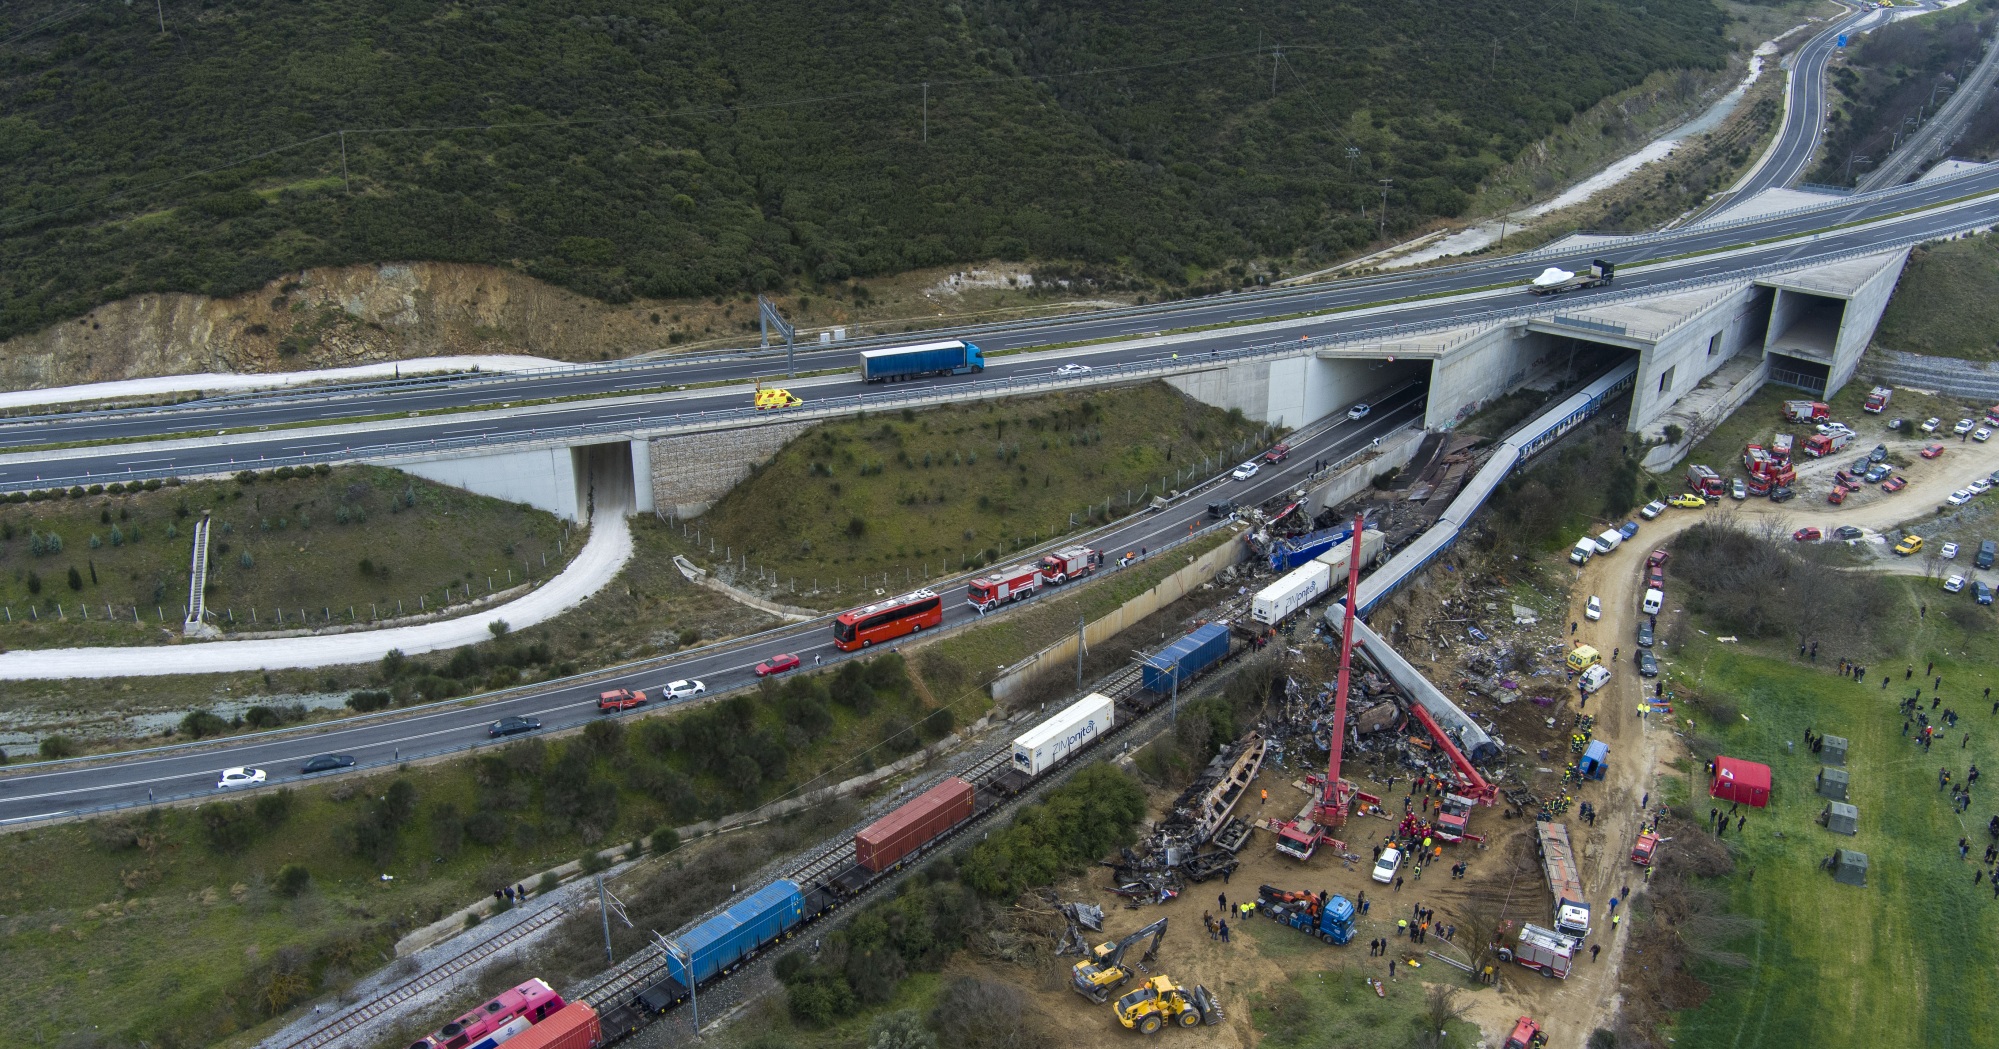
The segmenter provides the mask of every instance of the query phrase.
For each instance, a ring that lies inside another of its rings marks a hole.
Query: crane
[[[1134,971],[1123,964],[1127,949],[1150,936],[1151,941],[1139,960],[1148,961],[1155,957],[1168,925],[1168,918],[1161,919],[1115,942],[1106,942],[1091,949],[1087,958],[1074,964],[1072,986],[1077,992],[1100,1004],[1107,1002],[1112,992],[1132,979]]]
[[[1336,841],[1325,834],[1325,830],[1342,826],[1359,788],[1340,777],[1346,722],[1347,697],[1349,693],[1354,631],[1355,607],[1361,561],[1360,544],[1364,529],[1364,516],[1357,513],[1351,538],[1354,548],[1348,559],[1348,577],[1340,657],[1329,743],[1328,767],[1320,798],[1308,816],[1279,825],[1276,847],[1280,852],[1301,860],[1309,859],[1321,841]]]

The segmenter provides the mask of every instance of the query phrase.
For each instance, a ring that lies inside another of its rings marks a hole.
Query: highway
[[[309,757],[329,753],[351,754],[360,766],[385,765],[464,748],[488,740],[487,727],[499,718],[518,715],[539,718],[546,733],[600,718],[594,703],[599,692],[620,687],[653,691],[672,679],[702,679],[711,695],[755,682],[754,665],[779,652],[799,655],[808,673],[815,662],[842,655],[832,646],[830,621],[821,619],[649,663],[642,668],[586,683],[565,683],[479,705],[444,704],[400,717],[372,718],[321,730],[299,729],[204,745],[194,744],[103,760],[24,768],[0,777],[0,825],[108,805],[213,795],[219,769],[239,765],[263,768],[273,783],[303,780],[297,769]],[[1368,442],[1420,422],[1427,390],[1412,382],[1382,396],[1367,419],[1354,423],[1340,416],[1315,433],[1293,442],[1289,459],[1245,482],[1229,481],[1226,471],[1208,486],[1162,511],[1129,517],[1093,537],[1076,540],[1103,550],[1109,563],[1126,550],[1156,549],[1206,523],[1206,502],[1223,498],[1250,505],[1282,494],[1309,473],[1315,460],[1337,460],[1366,447]],[[938,589],[945,599],[946,630],[979,618],[965,599],[965,577]],[[1049,587],[1021,607],[1060,592]],[[1098,579],[1115,572],[1108,562]]]
[[[1857,12],[1836,20],[1805,44],[1793,56],[1790,89],[1784,124],[1760,168],[1736,190],[1729,203],[1739,202],[1767,189],[1794,185],[1812,165],[1822,139],[1823,117],[1827,104],[1826,69],[1837,48],[1839,34],[1852,32],[1879,16],[1870,10]]]

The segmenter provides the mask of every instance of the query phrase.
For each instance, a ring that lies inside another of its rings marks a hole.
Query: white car
[[[249,787],[264,783],[267,777],[266,771],[261,769],[244,767],[232,767],[221,770],[216,788],[218,790]]]
[[[1953,433],[1960,435],[1970,432],[1976,424],[1969,418],[1965,418],[1958,421],[1953,428]]]
[[[1943,584],[1943,588],[1946,592],[1955,593],[1961,592],[1966,583],[1965,576],[1955,574],[1948,577]]]
[[[1584,614],[1587,620],[1596,621],[1602,619],[1602,605],[1597,595],[1591,595],[1587,600]]]
[[[1992,430],[1986,427],[1980,427],[1972,433],[1972,440],[1983,443],[1989,440],[1992,435]]]
[[[1991,490],[1994,486],[1993,482],[1987,478],[1978,478],[1967,485],[1967,490],[1972,492],[1975,495],[1981,495]]]
[[[1941,547],[1939,551],[1940,557],[1944,559],[1955,559],[1959,551],[1959,545],[1954,542],[1946,542]]]
[[[1256,460],[1251,460],[1240,465],[1237,469],[1233,471],[1232,476],[1235,480],[1242,481],[1248,480],[1255,476],[1260,470],[1260,465]]]
[[[1348,416],[1349,420],[1356,421],[1363,419],[1371,412],[1371,405],[1363,402],[1356,404],[1349,409]]]
[[[682,699],[705,694],[706,690],[705,683],[699,680],[675,680],[661,687],[662,698],[669,700]]]
[[[1648,520],[1655,519],[1667,509],[1666,502],[1655,500],[1645,505],[1640,511],[1640,516]]]
[[[1371,876],[1373,881],[1383,884],[1392,884],[1403,856],[1398,848],[1391,846],[1385,848],[1375,863]]]
[[[1075,363],[1068,363],[1057,368],[1055,374],[1059,376],[1076,376],[1088,374],[1092,371],[1089,366]]]
[[[1976,494],[1966,489],[1961,489],[1951,493],[1946,500],[1949,505],[1955,507],[1962,506],[1974,499]]]
[[[1941,419],[1936,417],[1930,417],[1920,425],[1921,432],[1932,434],[1936,432],[1941,426]]]

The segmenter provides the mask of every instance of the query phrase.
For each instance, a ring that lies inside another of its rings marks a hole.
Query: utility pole
[[[1393,179],[1380,179],[1382,201],[1379,220],[1380,224],[1381,236],[1385,238],[1385,228],[1388,205],[1388,195]]]
[[[607,964],[614,964],[614,959],[608,920],[609,910],[606,904],[604,882],[601,872],[595,878],[600,910],[607,960]]]
[[[164,23],[163,8],[163,0],[156,0],[156,12],[159,18],[160,30],[163,35],[166,32]]]
[[[700,1030],[698,1007],[698,982],[693,971],[691,953],[654,931],[653,935],[661,950],[673,960],[677,960],[682,963],[685,982],[689,989],[694,1036],[698,1039]]]
[[[345,133],[342,129],[339,134],[343,176],[343,181],[347,193],[351,196],[351,180],[349,176],[347,156],[345,145]]]
[[[1077,634],[1077,651],[1076,682],[1078,690],[1083,686],[1083,671],[1085,648],[1085,616],[1079,615]]]
[[[1282,58],[1281,45],[1273,45],[1273,65],[1271,77],[1271,95],[1274,99],[1277,92],[1277,85],[1278,65]]]
[[[1361,154],[1361,150],[1356,146],[1350,145],[1345,148],[1345,155],[1349,162],[1350,178],[1357,173],[1357,162]]]
[[[927,144],[927,106],[928,84],[926,80],[922,85],[923,91],[923,98],[922,111],[923,115],[922,132],[922,141]]]

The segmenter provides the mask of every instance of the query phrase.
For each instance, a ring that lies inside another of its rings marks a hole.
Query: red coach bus
[[[842,613],[836,619],[834,627],[834,643],[841,651],[851,651],[894,639],[921,629],[939,626],[943,621],[942,598],[926,589]]]

